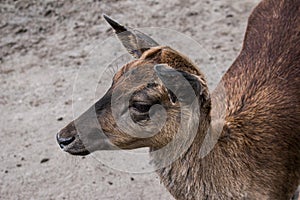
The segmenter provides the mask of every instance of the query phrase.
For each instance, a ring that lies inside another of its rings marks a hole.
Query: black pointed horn
[[[137,30],[130,28],[124,26],[120,24],[106,15],[103,15],[104,18],[110,25],[113,28],[119,39],[123,45],[131,55],[135,57],[135,58],[139,58],[143,53],[144,52],[152,47],[160,46],[157,42],[147,35]]]

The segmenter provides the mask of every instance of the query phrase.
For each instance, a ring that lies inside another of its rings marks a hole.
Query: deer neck
[[[220,117],[216,113],[216,109],[220,108],[215,106],[208,115],[201,115],[198,131],[191,144],[176,160],[165,166],[158,168],[157,173],[159,174],[161,181],[176,199],[182,199],[186,200],[191,199],[205,199],[213,193],[211,192],[216,190],[218,180],[212,180],[220,178],[217,173],[219,172],[223,165],[221,160],[216,158],[220,158],[220,152],[218,147],[218,137],[224,126],[215,119]],[[173,154],[176,150],[172,152],[167,152],[161,155],[157,154],[152,156],[154,164],[158,161],[160,162],[162,158],[172,158]],[[213,115],[214,120],[210,119]]]
[[[152,152],[150,152],[151,157],[154,164],[158,168],[157,173],[159,174],[161,181],[166,187],[173,196],[177,199],[195,199],[195,194],[205,194],[207,189],[208,185],[207,177],[210,169],[207,169],[207,167],[211,167],[210,161],[211,161],[210,155],[206,155],[203,159],[202,157],[201,148],[202,143],[206,140],[204,136],[209,131],[210,121],[205,119],[199,127],[198,131],[194,139],[191,144],[178,158],[171,162],[165,164],[168,166],[157,166],[157,162],[161,162],[165,158],[171,159],[178,155],[173,155],[173,153],[176,153],[176,150],[172,152],[152,155]],[[208,128],[201,129],[206,126]]]

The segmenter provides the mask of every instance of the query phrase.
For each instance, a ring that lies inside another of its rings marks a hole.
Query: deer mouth
[[[117,148],[113,145],[105,134],[97,129],[92,129],[88,131],[88,134],[83,133],[79,133],[75,130],[70,131],[65,129],[63,129],[56,135],[56,139],[59,145],[62,150],[73,155],[77,155],[82,156],[87,155],[95,151],[100,150],[113,150]]]
[[[77,155],[82,156],[90,154],[91,152],[86,149],[82,142],[78,137],[78,136],[63,137],[60,131],[56,136],[56,139],[59,145],[62,150],[69,153],[73,155]]]

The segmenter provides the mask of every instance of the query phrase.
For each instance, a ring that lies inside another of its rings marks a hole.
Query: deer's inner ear
[[[171,90],[167,89],[168,93],[168,96],[171,103],[175,104],[177,101],[178,100],[176,96]]]

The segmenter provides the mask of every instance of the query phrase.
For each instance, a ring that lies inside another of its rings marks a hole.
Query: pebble
[[[44,163],[49,161],[49,158],[43,158],[40,162],[40,163]]]

